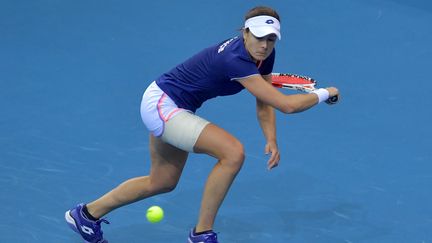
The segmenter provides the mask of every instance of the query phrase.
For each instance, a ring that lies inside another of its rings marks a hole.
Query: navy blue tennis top
[[[207,48],[201,51],[176,67],[160,76],[156,81],[157,85],[175,102],[177,106],[194,112],[207,100],[219,96],[233,95],[244,89],[243,85],[238,82],[238,80],[250,76],[259,74],[264,75],[270,74],[273,68],[275,57],[275,49],[267,59],[258,64],[253,61],[246,49],[243,42],[243,37],[234,37],[218,44]]]

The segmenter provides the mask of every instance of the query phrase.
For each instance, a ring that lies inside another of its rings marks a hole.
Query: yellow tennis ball
[[[148,221],[152,223],[156,223],[160,222],[163,218],[164,216],[164,212],[162,208],[158,206],[150,206],[152,207],[148,208],[146,215]]]

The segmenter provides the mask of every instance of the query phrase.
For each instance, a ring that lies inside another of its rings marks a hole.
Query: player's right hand
[[[325,88],[329,91],[329,97],[338,96],[339,96],[339,92],[337,88],[333,87],[329,87]]]
[[[337,103],[338,103],[338,102],[340,98],[338,89],[334,87],[327,87],[326,89],[328,90],[329,94],[329,99],[325,101],[328,104],[333,105]]]

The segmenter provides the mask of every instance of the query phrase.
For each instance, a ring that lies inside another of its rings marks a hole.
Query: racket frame
[[[315,86],[317,85],[317,84],[316,80],[312,78],[307,76],[287,73],[273,73],[271,74],[272,78],[272,84],[274,87],[301,91],[301,92],[310,93],[317,89]],[[326,102],[326,103],[330,104],[334,104],[338,102],[338,96],[334,96],[329,98]],[[282,81],[277,79],[283,79],[284,77],[293,78],[297,81],[296,82],[288,83]]]

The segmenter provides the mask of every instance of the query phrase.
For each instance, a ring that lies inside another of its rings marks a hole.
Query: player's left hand
[[[280,159],[280,155],[278,147],[276,142],[275,141],[273,142],[267,142],[267,144],[265,146],[265,154],[271,155],[267,163],[267,168],[270,170],[278,166]]]

